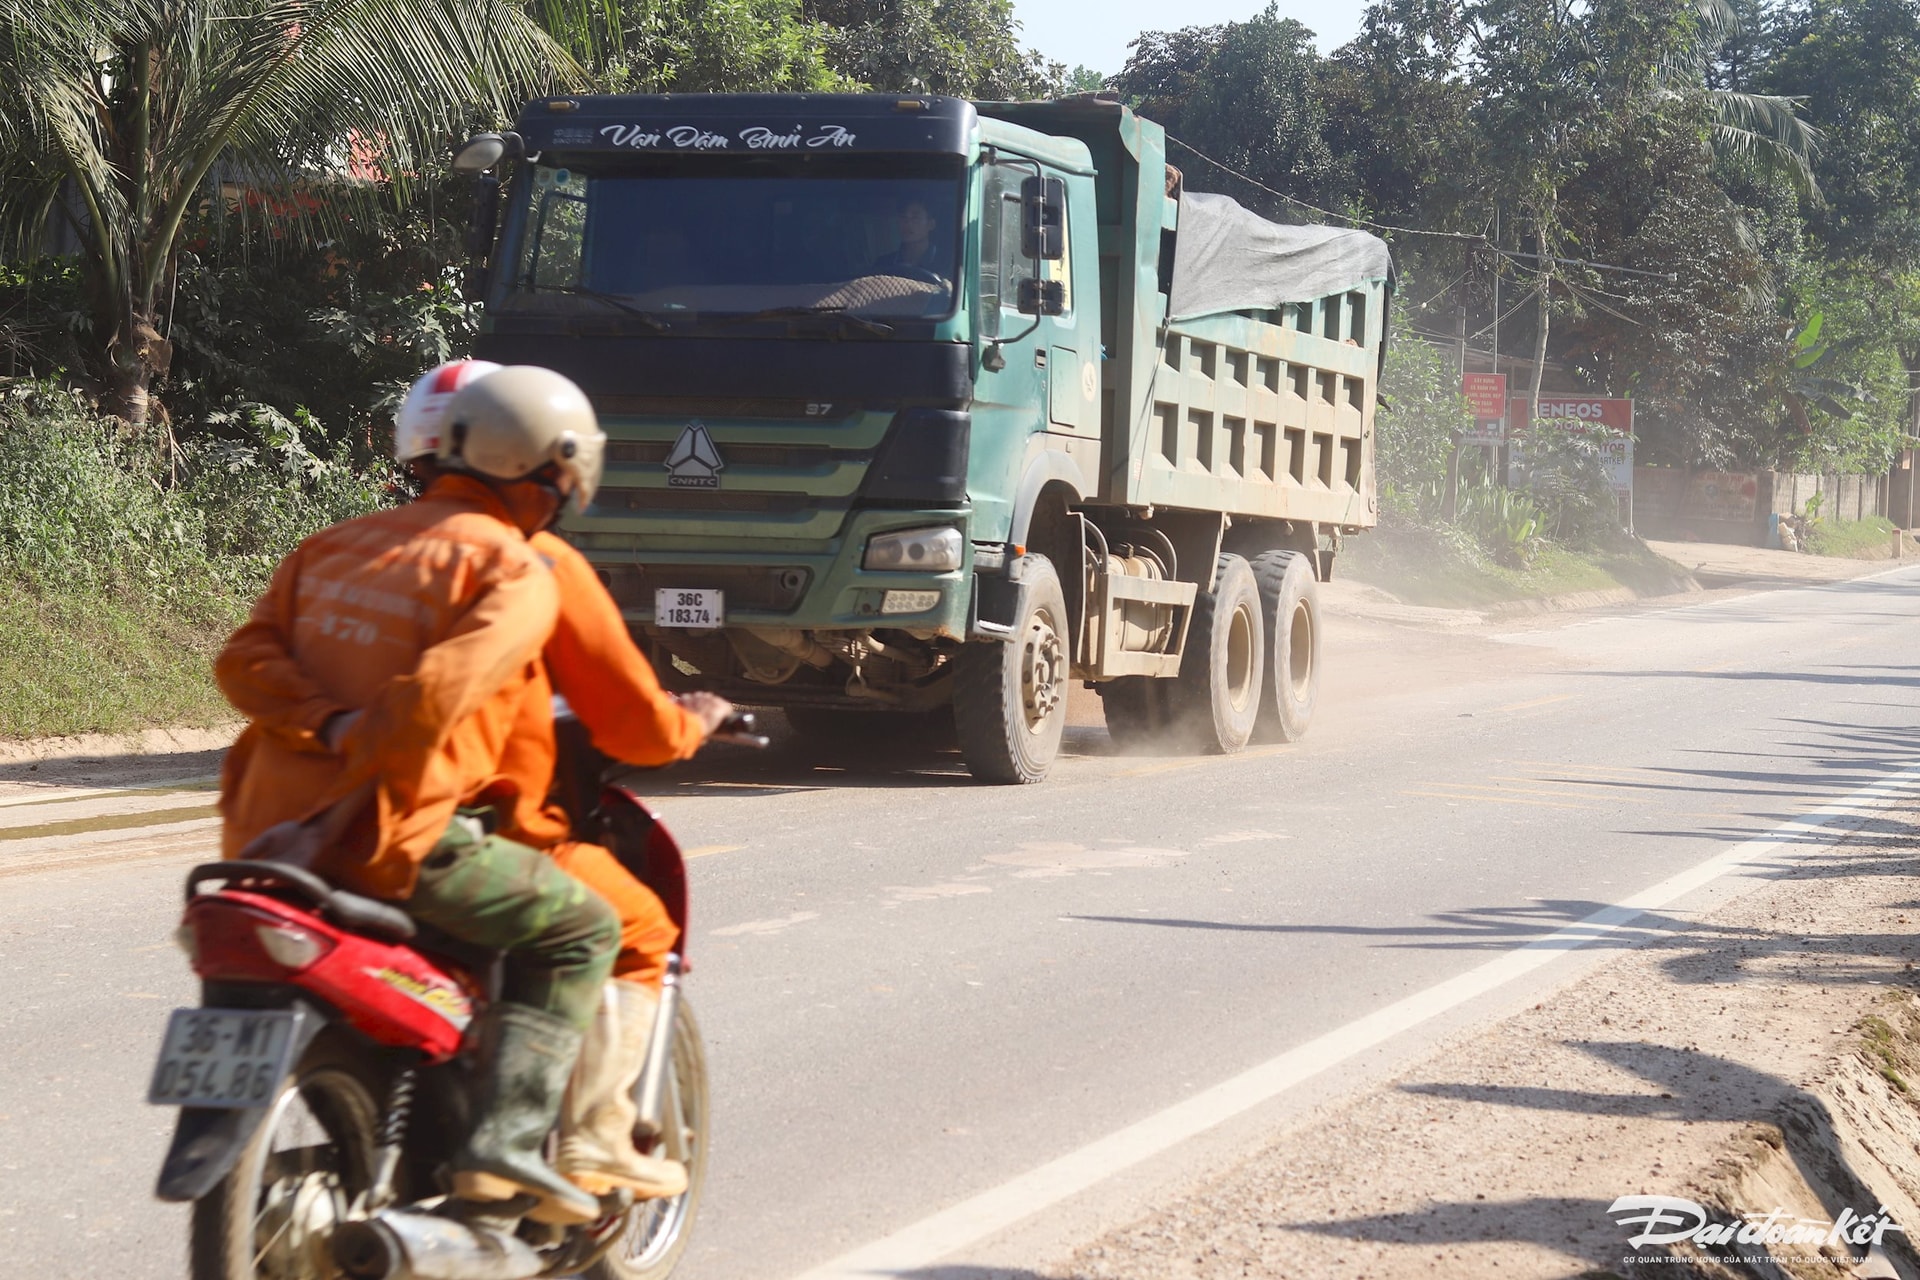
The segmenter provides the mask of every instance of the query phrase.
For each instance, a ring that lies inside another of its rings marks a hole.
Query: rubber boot
[[[542,1157],[544,1143],[555,1122],[583,1037],[566,1020],[529,1006],[503,1002],[483,1012],[475,1040],[476,1090],[473,1131],[462,1149],[449,1163],[455,1195],[471,1201],[501,1201],[528,1194],[541,1202],[527,1215],[540,1222],[569,1224],[589,1222],[601,1216],[599,1202],[550,1168]]]
[[[638,1114],[632,1092],[643,1070],[660,1000],[651,988],[627,981],[610,980],[597,1017],[588,1031],[562,1113],[560,1146],[555,1168],[582,1189],[599,1196],[618,1186],[630,1189],[637,1199],[667,1198],[683,1193],[688,1187],[687,1172],[681,1162],[640,1153],[632,1142]]]

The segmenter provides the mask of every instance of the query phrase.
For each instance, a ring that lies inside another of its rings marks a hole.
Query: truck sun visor
[[[1170,303],[1172,321],[1244,310],[1263,310],[1320,298],[1391,279],[1393,269],[1387,244],[1367,232],[1315,225],[1299,226],[1273,223],[1222,195],[1186,192],[1181,195]]]

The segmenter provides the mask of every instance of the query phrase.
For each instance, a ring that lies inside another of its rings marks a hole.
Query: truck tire
[[[1251,739],[1261,707],[1266,648],[1261,595],[1251,567],[1239,555],[1222,554],[1217,562],[1214,592],[1197,592],[1180,671],[1166,692],[1174,728],[1187,744],[1204,752],[1228,754],[1242,750]]]
[[[1109,735],[1116,747],[1123,751],[1143,750],[1165,742],[1169,732],[1169,715],[1166,696],[1169,681],[1142,676],[1119,677],[1097,686]]]
[[[953,716],[961,753],[972,775],[982,782],[1031,785],[1045,778],[1057,754],[1065,725],[1071,643],[1064,594],[1054,567],[1044,556],[1033,554],[1021,560],[1022,608],[1010,642],[974,642],[964,645],[955,661]]]
[[[1263,698],[1254,736],[1259,742],[1290,742],[1300,740],[1308,730],[1317,700],[1320,645],[1317,584],[1310,557],[1300,552],[1276,550],[1261,554],[1250,562],[1259,588],[1267,630],[1267,692]]]

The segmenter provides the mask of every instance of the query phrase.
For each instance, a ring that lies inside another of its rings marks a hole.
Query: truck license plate
[[[721,627],[724,622],[724,592],[717,589],[674,589],[656,589],[655,621],[658,626],[696,629]]]
[[[295,1021],[293,1012],[185,1008],[173,1010],[150,1085],[148,1100],[152,1104],[218,1108],[262,1107],[271,1103],[279,1083],[289,1069]]]

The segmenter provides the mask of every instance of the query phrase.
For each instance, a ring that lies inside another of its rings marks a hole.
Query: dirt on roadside
[[[1633,948],[1523,1013],[1445,1047],[1397,1079],[1307,1117],[1257,1154],[1150,1216],[1092,1243],[1041,1275],[1067,1280],[1472,1278],[1709,1278],[1920,1277],[1920,1254],[1901,1230],[1888,1229],[1877,1252],[1841,1237],[1814,1243],[1628,1244],[1637,1231],[1609,1213],[1619,1196],[1667,1196],[1694,1203],[1732,1235],[1746,1214],[1830,1224],[1868,1236],[1877,1211],[1920,1233],[1920,905],[1920,824],[1887,814],[1809,862],[1781,863],[1771,882],[1704,917],[1653,914],[1611,944]]]

